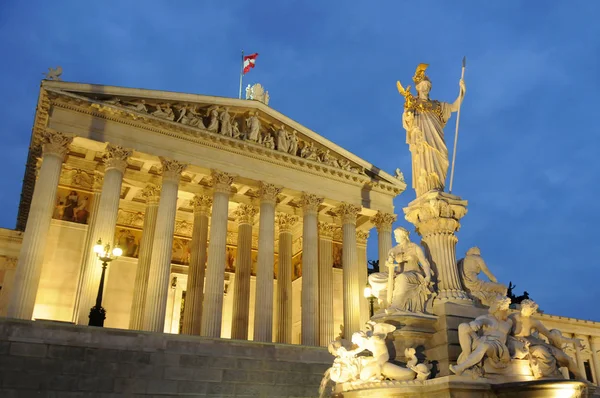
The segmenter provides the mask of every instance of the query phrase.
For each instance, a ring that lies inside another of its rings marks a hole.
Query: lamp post
[[[369,300],[370,308],[370,318],[372,318],[374,314],[374,301],[376,298],[372,293],[372,289],[370,284],[368,283],[367,283],[365,288],[364,289],[364,297]]]
[[[115,247],[111,250],[110,244],[103,245],[101,239],[99,239],[93,250],[100,261],[102,261],[102,271],[95,306],[91,308],[89,316],[89,321],[88,325],[91,326],[103,327],[106,316],[106,311],[102,306],[102,302],[106,268],[111,261],[122,255],[122,249]]]

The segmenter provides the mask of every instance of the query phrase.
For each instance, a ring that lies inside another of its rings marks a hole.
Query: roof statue
[[[268,106],[270,97],[268,91],[265,91],[263,86],[259,83],[252,85],[248,85],[246,88],[246,100],[257,100],[263,103]]]
[[[402,118],[403,126],[406,131],[406,142],[412,155],[412,185],[416,192],[416,197],[433,190],[440,191],[444,190],[449,163],[448,151],[444,136],[444,127],[453,112],[458,112],[465,94],[466,88],[463,78],[459,81],[460,91],[459,96],[452,104],[430,99],[431,81],[425,73],[428,65],[421,63],[416,69],[413,79],[417,93],[414,97],[410,90],[410,85],[405,88],[397,81],[398,92],[405,98],[404,111]]]
[[[55,68],[48,68],[48,72],[44,73],[43,73],[45,77],[46,80],[52,80],[61,81],[62,70],[62,66],[58,66]]]

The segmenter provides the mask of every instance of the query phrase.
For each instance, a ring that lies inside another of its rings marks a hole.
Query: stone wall
[[[181,397],[318,397],[318,389],[322,375],[332,362],[332,358],[325,348],[248,342],[242,341],[86,327],[50,322],[0,319],[0,396],[4,398],[21,397]]]

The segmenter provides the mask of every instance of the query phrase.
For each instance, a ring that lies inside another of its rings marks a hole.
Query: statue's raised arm
[[[463,100],[466,90],[465,82],[461,79],[459,83],[460,90],[458,98],[451,104],[430,99],[429,94],[432,86],[430,80],[425,73],[428,64],[420,64],[417,68],[413,79],[417,93],[414,97],[410,91],[410,87],[405,88],[397,81],[397,89],[405,99],[403,119],[403,126],[407,134],[406,140],[412,155],[412,170],[413,174],[412,185],[416,192],[417,197],[432,190],[444,191],[449,164],[448,151],[444,135],[444,128],[452,113],[458,110]]]

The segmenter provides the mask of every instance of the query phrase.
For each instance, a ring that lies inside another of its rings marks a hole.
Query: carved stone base
[[[406,220],[415,225],[416,231],[422,238],[422,243],[428,256],[435,273],[437,300],[471,305],[472,301],[464,290],[460,279],[457,264],[455,247],[458,239],[455,234],[460,228],[459,220],[467,213],[467,201],[463,200],[457,196],[438,191],[430,191],[411,202],[404,210]]]

